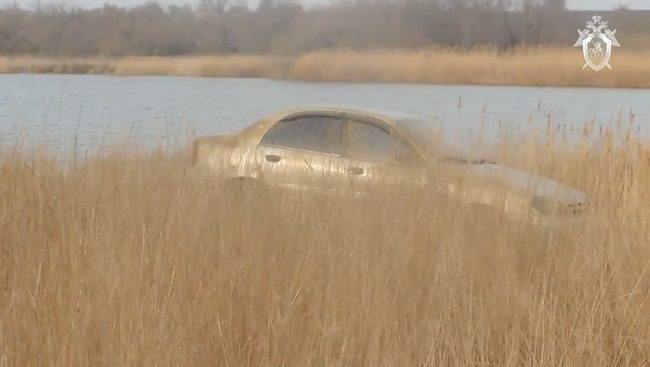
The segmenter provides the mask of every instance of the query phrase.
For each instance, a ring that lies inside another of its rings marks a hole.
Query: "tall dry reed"
[[[0,363],[9,366],[206,366],[602,366],[641,366],[648,363],[650,329],[649,274],[650,163],[615,150],[605,142],[600,147],[586,144],[579,148],[558,143],[541,146],[501,145],[500,153],[514,164],[544,173],[588,192],[598,209],[581,232],[558,232],[551,236],[530,231],[522,224],[487,221],[441,200],[433,193],[408,191],[378,192],[372,203],[308,196],[296,197],[265,189],[229,191],[187,169],[186,155],[117,149],[67,167],[52,155],[7,151],[0,160]]]
[[[470,51],[450,49],[349,51],[317,51],[293,58],[268,55],[193,56],[175,57],[129,57],[121,59],[94,58],[86,59],[45,59],[29,57],[16,58],[0,57],[0,73],[61,73],[125,75],[159,75],[225,77],[247,77],[329,82],[379,82],[489,85],[604,87],[648,88],[650,83],[649,53],[642,51],[630,51],[623,48],[614,50],[610,63],[612,70],[605,68],[598,72],[589,69],[582,69],[584,62],[581,49],[522,47],[511,52],[500,53],[490,48],[480,48]]]

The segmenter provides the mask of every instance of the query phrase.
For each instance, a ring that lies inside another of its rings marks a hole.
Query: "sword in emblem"
[[[584,48],[593,38],[593,34],[589,34],[588,30],[582,31],[578,30],[580,36],[578,40],[575,44],[574,47],[581,46]],[[582,70],[583,70],[589,65],[588,61],[583,65]]]

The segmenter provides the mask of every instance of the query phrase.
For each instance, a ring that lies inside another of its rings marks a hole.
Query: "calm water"
[[[544,131],[549,123],[575,135],[572,131],[593,119],[599,126],[613,126],[618,119],[625,128],[643,136],[648,136],[650,90],[630,90],[457,86],[441,86],[337,83],[333,84],[287,82],[253,79],[221,79],[178,77],[141,77],[30,75],[0,75],[0,137],[5,142],[27,135],[59,147],[77,146],[83,148],[97,146],[100,142],[126,138],[147,144],[185,142],[189,134],[229,133],[244,127],[264,115],[280,108],[309,104],[340,104],[398,110],[434,119],[443,124],[447,135],[466,137],[483,130],[485,140],[494,139],[499,131],[514,134],[535,128]]]

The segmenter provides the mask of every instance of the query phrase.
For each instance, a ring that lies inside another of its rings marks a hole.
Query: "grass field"
[[[565,146],[559,140],[539,146],[503,142],[498,152],[511,164],[553,177],[588,192],[599,209],[581,233],[558,233],[552,237],[531,232],[522,224],[502,223],[497,226],[438,200],[437,196],[402,191],[399,195],[380,196],[367,206],[313,197],[294,198],[270,195],[265,190],[239,193],[221,190],[187,171],[185,153],[143,152],[133,149],[107,149],[104,157],[89,157],[80,165],[63,166],[53,154],[6,150],[0,160],[0,364],[4,366],[151,366],[156,365],[203,366],[641,366],[648,363],[650,330],[649,273],[650,162],[611,148],[607,138],[598,145]],[[640,157],[648,150],[639,145]]]
[[[611,70],[606,68],[596,72],[589,68],[582,70],[584,62],[581,49],[522,48],[505,55],[486,49],[464,52],[453,50],[381,50],[364,52],[346,51],[331,52],[321,51],[307,54],[294,58],[275,56],[220,56],[125,58],[121,59],[44,59],[27,57],[17,58],[0,57],[0,73],[59,73],[131,75],[173,75],[219,77],[249,77],[307,81],[340,82],[388,82],[411,83],[544,86],[642,88],[650,87],[650,52],[614,48],[610,62]]]

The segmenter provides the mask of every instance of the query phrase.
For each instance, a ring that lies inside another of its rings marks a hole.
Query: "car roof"
[[[395,110],[363,107],[316,105],[308,106],[288,108],[283,109],[269,115],[262,119],[269,125],[287,116],[297,113],[322,112],[339,112],[363,115],[380,119],[385,121],[396,128],[404,134],[416,136],[416,135],[429,134],[434,131],[434,121],[417,115]]]
[[[416,115],[395,110],[366,107],[359,107],[340,105],[310,105],[300,107],[286,108],[275,113],[273,115],[279,114],[288,115],[301,112],[314,112],[325,111],[351,113],[372,116],[386,121],[392,123],[399,120],[416,119],[421,119],[426,120],[426,119]]]
[[[287,108],[274,112],[263,117],[254,124],[241,131],[244,135],[255,135],[262,134],[276,122],[282,119],[297,113],[324,112],[339,112],[362,115],[377,118],[385,121],[407,137],[411,141],[418,146],[420,151],[428,150],[434,141],[437,142],[438,149],[445,145],[445,150],[450,148],[458,153],[458,146],[449,146],[448,143],[444,143],[440,133],[436,129],[434,120],[408,113],[394,110],[364,107],[316,105]]]

